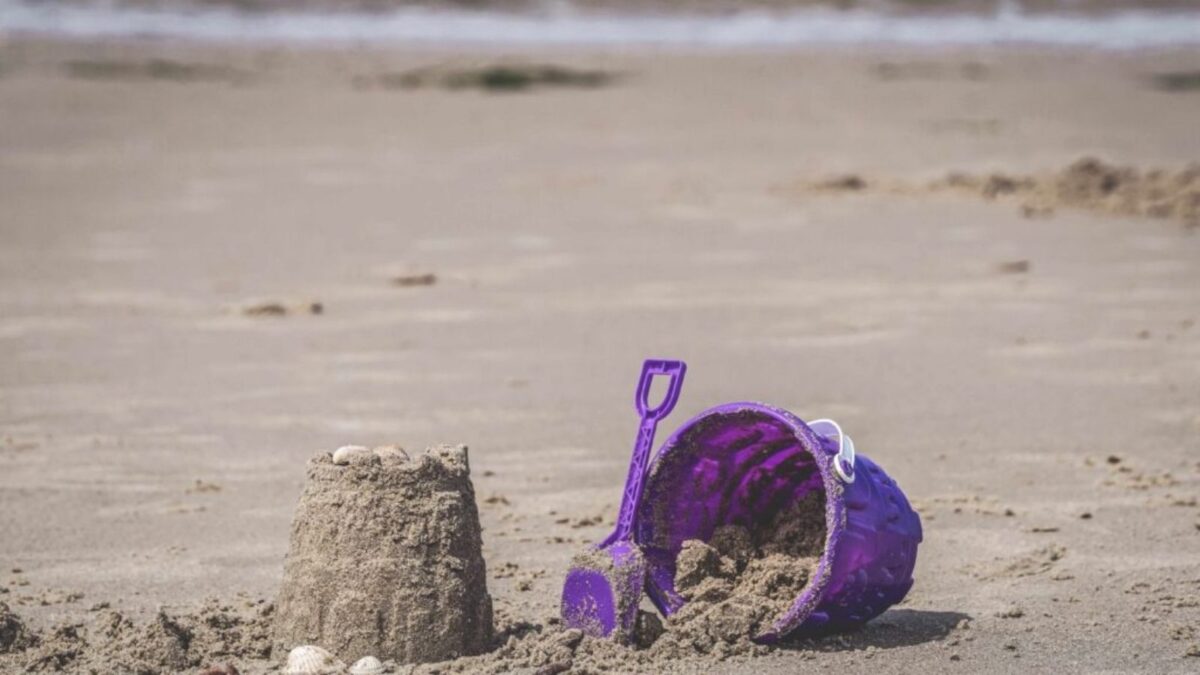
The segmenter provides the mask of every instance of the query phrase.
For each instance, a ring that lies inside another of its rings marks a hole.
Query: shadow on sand
[[[833,652],[862,650],[871,647],[882,649],[910,646],[943,640],[963,621],[971,619],[969,615],[960,612],[921,610],[900,608],[889,610],[857,631],[814,638],[796,640],[779,646],[785,649]]]

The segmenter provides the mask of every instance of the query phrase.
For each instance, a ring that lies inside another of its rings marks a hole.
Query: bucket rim
[[[679,426],[663,443],[654,456],[643,489],[648,490],[653,486],[665,459],[676,451],[684,435],[697,425],[714,417],[746,413],[761,414],[784,424],[815,463],[825,492],[825,509],[826,531],[824,548],[809,582],[787,610],[772,623],[770,629],[752,637],[755,641],[765,643],[775,642],[800,628],[818,607],[830,584],[833,574],[833,562],[846,522],[844,484],[839,477],[834,464],[839,449],[814,432],[804,420],[787,410],[767,403],[755,401],[740,401],[713,406],[699,413]],[[652,540],[654,532],[654,519],[641,517],[648,507],[648,499],[643,501],[634,530],[636,542],[640,545]],[[649,574],[646,578],[647,587],[652,586],[651,599],[664,614],[673,614],[679,607],[669,607],[661,600],[668,595],[658,585],[655,575]]]

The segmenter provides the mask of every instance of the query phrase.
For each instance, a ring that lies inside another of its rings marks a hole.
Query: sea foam
[[[254,42],[345,42],[451,44],[708,46],[726,48],[880,44],[884,45],[951,46],[1022,44],[1123,49],[1200,45],[1200,11],[1154,12],[1131,10],[1097,15],[1028,14],[1009,8],[990,15],[894,15],[864,10],[844,11],[810,8],[778,12],[750,11],[726,15],[630,15],[561,11],[537,14],[409,8],[380,13],[285,11],[250,13],[221,8],[160,9],[0,0],[0,31],[80,37],[155,37]]]

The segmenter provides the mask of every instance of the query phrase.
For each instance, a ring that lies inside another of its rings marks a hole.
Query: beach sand
[[[1034,175],[1089,157],[1146,170],[1177,170],[1200,158],[1200,94],[1186,84],[1200,65],[1195,51],[813,49],[793,51],[411,50],[49,41],[8,37],[0,49],[0,599],[35,627],[88,618],[101,603],[145,619],[160,607],[191,608],[206,598],[273,598],[308,457],[344,445],[467,443],[481,515],[489,588],[499,613],[539,622],[554,615],[568,559],[611,528],[637,423],[630,399],[642,357],[685,358],[691,369],[681,401],[659,438],[708,406],[743,399],[768,401],[808,418],[835,417],[902,487],[923,516],[925,533],[909,598],[860,630],[713,667],[727,673],[785,673],[826,667],[870,672],[1087,671],[1196,672],[1200,661],[1200,231],[1185,221],[1065,207],[1034,213],[962,190],[870,190],[876,180],[923,185],[952,173]],[[611,75],[591,84],[567,79],[505,93],[403,79],[414,68],[450,71],[500,62],[548,64]],[[801,187],[850,173],[868,188],[817,192]]]

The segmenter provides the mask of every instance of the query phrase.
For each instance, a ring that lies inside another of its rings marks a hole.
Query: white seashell
[[[342,671],[345,666],[328,651],[320,647],[311,645],[305,645],[294,648],[288,655],[282,675],[327,675]]]
[[[360,458],[371,455],[371,450],[363,446],[350,445],[340,447],[332,454],[333,462],[338,465],[346,465]]]
[[[382,675],[385,671],[382,662],[374,656],[367,656],[360,659],[351,666],[349,670],[349,675]]]
[[[374,454],[379,457],[384,464],[395,464],[408,462],[410,458],[400,445],[388,445],[386,446],[380,446],[373,449]]]

